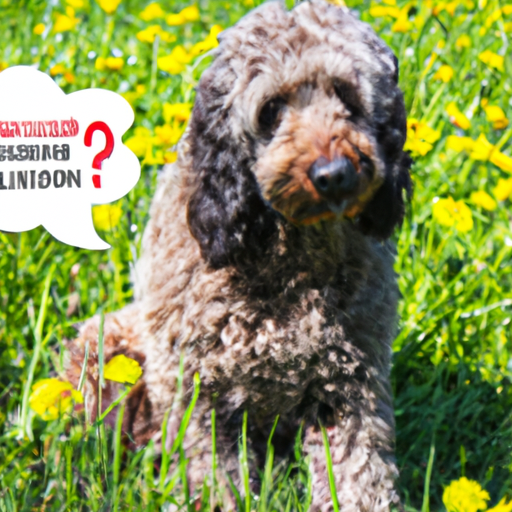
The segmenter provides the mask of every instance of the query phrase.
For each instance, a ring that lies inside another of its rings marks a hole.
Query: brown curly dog
[[[123,310],[105,317],[105,359],[122,352],[137,359],[143,364],[144,376],[129,398],[126,427],[138,444],[161,435],[162,419],[175,399],[180,357],[184,360],[183,405],[171,409],[167,439],[172,441],[192,391],[194,372],[200,375],[202,389],[185,438],[191,485],[200,486],[211,470],[211,409],[216,409],[219,468],[238,482],[238,438],[244,411],[248,412],[248,438],[254,467],[263,463],[267,437],[277,414],[280,418],[273,442],[280,457],[286,456],[302,423],[304,450],[309,457],[313,479],[312,511],[332,511],[320,421],[327,427],[339,504],[342,511],[386,511],[399,500],[393,484],[398,474],[394,459],[394,422],[389,380],[390,345],[395,334],[398,291],[394,269],[394,245],[387,240],[404,216],[404,193],[410,193],[409,156],[402,151],[407,131],[403,97],[397,85],[398,71],[396,57],[369,27],[342,8],[317,0],[311,0],[287,12],[280,3],[268,2],[222,33],[214,64],[201,77],[189,128],[180,144],[177,164],[164,168],[143,240],[143,253],[134,273],[136,302]],[[96,380],[98,318],[83,325],[79,338],[71,344],[70,376],[75,379],[82,364],[84,343],[92,343],[87,390],[93,399]],[[107,403],[115,391],[111,385],[103,394]]]

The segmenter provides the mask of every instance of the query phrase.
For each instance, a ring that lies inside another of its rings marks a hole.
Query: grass
[[[396,269],[403,296],[400,306],[400,332],[394,344],[393,384],[397,426],[397,456],[401,474],[399,485],[407,510],[442,510],[443,487],[462,476],[478,481],[490,494],[492,503],[512,494],[512,388],[512,326],[510,322],[512,283],[512,239],[509,197],[501,195],[494,210],[485,209],[471,193],[483,190],[493,197],[499,181],[508,179],[511,170],[473,152],[449,149],[449,136],[462,135],[476,139],[482,134],[506,155],[512,154],[511,127],[496,128],[483,107],[499,105],[506,114],[511,112],[511,62],[509,50],[512,10],[497,1],[461,2],[398,2],[398,10],[378,13],[369,2],[350,1],[350,5],[379,32],[401,60],[400,81],[410,116],[437,131],[423,156],[416,151],[414,169],[415,193],[407,220],[397,237]],[[0,511],[172,510],[171,504],[183,510],[208,510],[228,491],[217,482],[218,468],[202,489],[187,489],[185,475],[187,460],[178,437],[169,452],[157,457],[153,444],[135,452],[124,449],[119,422],[112,431],[100,423],[91,428],[79,413],[46,423],[27,406],[32,384],[43,378],[60,374],[64,356],[63,340],[74,337],[73,324],[101,311],[117,310],[131,300],[130,271],[139,255],[141,238],[160,163],[173,158],[173,144],[186,125],[183,119],[166,115],[164,106],[193,101],[194,87],[210,59],[199,57],[174,75],[160,69],[158,59],[170,54],[175,46],[203,41],[215,23],[227,28],[252,7],[253,1],[235,2],[199,0],[200,19],[170,28],[163,20],[143,21],[138,15],[148,3],[141,0],[124,0],[110,16],[93,0],[1,1],[0,67],[30,63],[51,74],[66,92],[96,86],[123,93],[137,112],[134,127],[126,136],[143,161],[143,175],[134,190],[108,210],[107,220],[96,217],[100,233],[113,248],[103,252],[85,251],[61,244],[40,228],[22,234],[0,233]],[[259,497],[248,492],[247,448],[242,431],[240,462],[245,484],[234,491],[240,511],[307,510],[312,485],[298,442],[295,459],[289,466],[274,463],[271,439]],[[433,215],[434,204],[449,197],[466,204],[474,226],[448,225],[459,213]],[[452,101],[470,120],[466,129],[455,126],[445,110]],[[151,42],[139,41],[135,35],[155,23],[166,30]],[[97,57],[122,59],[121,69],[102,68]],[[502,69],[480,55],[487,50],[505,57]],[[454,75],[447,83],[435,77],[441,65],[451,66]],[[69,18],[72,28],[61,33],[53,32],[60,15]],[[163,10],[176,13],[188,4],[161,0]],[[32,32],[40,22],[45,26],[42,35]],[[462,45],[460,36],[469,36],[468,46]],[[167,136],[156,127],[169,125]],[[158,468],[173,468],[168,476]]]

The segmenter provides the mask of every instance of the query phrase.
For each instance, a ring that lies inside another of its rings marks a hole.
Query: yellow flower
[[[400,14],[400,9],[397,7],[388,7],[379,5],[375,5],[370,8],[369,13],[372,17],[381,17],[388,16],[398,18]]]
[[[496,506],[492,508],[487,510],[487,512],[511,512],[512,510],[512,501],[508,502],[510,503],[505,503],[506,499],[504,497]]]
[[[0,72],[8,68],[9,66],[9,64],[8,63],[4,61],[0,61]]]
[[[483,208],[487,210],[492,211],[496,209],[497,205],[496,201],[492,198],[489,194],[482,190],[471,193],[471,200],[474,204]]]
[[[458,108],[455,102],[450,102],[446,108],[446,112],[449,116],[451,123],[460,128],[464,130],[468,129],[471,125],[469,120]]]
[[[200,18],[200,13],[197,6],[196,5],[192,5],[183,9],[179,14],[185,18],[188,22],[198,21]]]
[[[33,32],[36,35],[41,35],[43,34],[45,30],[45,26],[43,23],[39,23],[34,27]]]
[[[164,159],[165,163],[169,164],[170,163],[174,163],[177,159],[177,152],[175,151],[171,152],[166,152],[164,155]]]
[[[159,25],[152,25],[137,33],[136,36],[141,42],[153,43],[157,35],[159,36],[161,40],[168,42],[172,42],[176,40],[176,36],[164,31]]]
[[[163,108],[163,117],[166,123],[169,124],[171,119],[175,119],[180,122],[188,121],[192,110],[193,104],[191,103],[176,103],[174,104],[164,103]]]
[[[512,178],[504,179],[500,178],[496,187],[494,188],[493,193],[498,201],[503,201],[509,198],[512,193]]]
[[[512,173],[512,158],[500,152],[495,150],[490,155],[489,161],[501,169]]]
[[[103,11],[104,11],[108,14],[111,14],[115,12],[121,2],[121,0],[96,0],[97,3]]]
[[[140,158],[145,156],[147,152],[149,146],[151,146],[151,132],[147,128],[143,127],[137,127],[134,131],[134,135],[124,142],[124,143],[136,156]]]
[[[105,205],[94,206],[92,210],[94,226],[98,229],[104,231],[110,230],[118,225],[123,213],[122,212],[122,208],[120,206],[116,205],[105,204]]]
[[[121,69],[122,68],[124,64],[124,60],[120,57],[108,57],[105,62],[106,68],[112,70],[116,71]]]
[[[163,57],[158,58],[157,61],[158,68],[170,74],[178,74],[184,71],[186,64],[190,63],[194,56],[186,52],[182,45],[178,45],[173,48],[170,55]]]
[[[74,10],[68,7],[66,15],[58,13],[56,16],[55,22],[53,26],[53,33],[61,33],[67,31],[73,30],[77,24],[80,20],[74,16]]]
[[[200,14],[198,9],[196,5],[192,5],[184,9],[177,14],[169,14],[166,18],[166,23],[171,26],[175,26],[182,25],[188,22],[196,21],[200,19]]]
[[[393,32],[399,32],[404,33],[410,31],[412,27],[412,23],[408,20],[408,15],[410,7],[410,4],[406,4],[400,11],[399,15],[395,23],[393,24],[392,29]]]
[[[95,68],[100,71],[103,71],[107,69],[115,71],[119,70],[123,67],[124,63],[123,59],[120,57],[109,57],[105,58],[101,57],[97,57],[95,64]]]
[[[152,2],[141,12],[139,16],[142,20],[147,21],[151,21],[155,19],[162,18],[166,15],[159,3],[155,2]]]
[[[494,146],[487,140],[484,134],[480,134],[477,140],[475,141],[472,149],[471,158],[478,160],[485,161],[489,159],[491,154],[494,150]]]
[[[213,25],[210,30],[209,34],[204,40],[197,43],[193,46],[190,52],[191,55],[196,56],[201,54],[214,48],[218,46],[218,42],[217,37],[219,33],[224,29],[219,25]]]
[[[480,134],[479,138],[474,143],[470,157],[474,159],[474,160],[489,161],[498,167],[508,172],[512,172],[512,158],[497,150],[494,145],[487,140],[484,134]]]
[[[67,70],[63,64],[55,64],[50,70],[50,75],[53,77],[57,75],[66,73],[68,71]]]
[[[167,124],[160,126],[155,127],[156,143],[167,147],[176,144],[180,138],[183,132],[183,128],[181,130],[175,122],[172,126]]]
[[[512,4],[507,4],[502,7],[502,11],[504,15],[508,15],[512,14]]]
[[[122,383],[135,384],[143,373],[139,363],[135,360],[127,357],[122,354],[114,356],[105,366],[104,371],[104,377],[109,380]]]
[[[493,123],[493,129],[503,129],[508,126],[509,122],[503,110],[499,106],[485,105],[483,107],[486,114],[487,120]]]
[[[146,165],[161,165],[165,163],[163,152],[162,150],[157,150],[153,155],[153,146],[150,142],[147,151],[142,163]]]
[[[76,80],[74,75],[70,72],[69,71],[65,73],[63,78],[67,83],[71,84],[75,83]]]
[[[466,34],[464,34],[457,38],[457,39],[455,43],[455,47],[459,49],[472,46],[471,45],[471,41],[470,37]]]
[[[29,398],[29,405],[34,411],[46,421],[56,419],[65,412],[69,411],[74,403],[83,403],[83,398],[82,393],[74,389],[71,383],[62,381],[55,378],[48,378],[35,383],[32,387],[32,392]]]
[[[456,230],[463,233],[470,231],[473,227],[473,220],[471,211],[467,205],[462,201],[456,201],[451,197],[439,199],[434,203],[433,210],[433,216],[439,224],[448,227],[455,227]]]
[[[451,135],[447,137],[446,147],[458,153],[465,151],[469,151],[473,148],[474,142],[470,137],[462,137]]]
[[[465,477],[461,477],[458,481],[453,481],[445,488],[442,499],[445,506],[448,512],[476,512],[479,510],[485,510],[487,506],[487,501],[491,498],[487,492],[483,490],[478,482],[469,480]]]
[[[440,132],[432,129],[425,123],[421,122],[416,119],[411,118],[407,120],[407,138],[404,149],[413,153],[413,155],[419,155],[424,156],[432,149],[433,145],[440,137]]]
[[[450,81],[454,74],[454,71],[452,67],[448,65],[442,65],[439,69],[434,75],[433,78],[437,80],[440,80],[446,83]]]
[[[497,9],[486,19],[485,26],[486,28],[490,28],[494,22],[502,18],[502,13],[501,9]]]
[[[484,63],[490,67],[494,68],[500,71],[504,71],[504,57],[497,54],[489,50],[487,50],[479,54],[479,59]]]

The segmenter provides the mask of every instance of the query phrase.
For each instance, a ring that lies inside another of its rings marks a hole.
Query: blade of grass
[[[339,512],[339,505],[337,495],[332,463],[332,458],[331,458],[329,442],[327,432],[325,428],[320,421],[320,426],[325,450],[326,462],[330,490],[333,503],[333,508],[334,512]]]
[[[51,280],[52,280],[56,265],[52,265],[49,270],[46,277],[37,321],[33,332],[35,343],[34,349],[24,389],[22,401],[22,405],[19,425],[21,438],[25,437],[28,431],[27,427],[28,407],[29,396],[38,362],[40,357],[41,349],[43,343],[42,336],[43,327],[47,312]]]
[[[432,437],[430,448],[429,458],[426,471],[424,491],[421,512],[430,512],[430,484],[435,453],[435,432]]]

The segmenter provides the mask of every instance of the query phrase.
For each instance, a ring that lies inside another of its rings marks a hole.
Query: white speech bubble
[[[86,89],[66,95],[49,76],[30,67],[18,66],[4,70],[0,75],[0,230],[16,232],[26,231],[42,225],[57,239],[67,244],[87,249],[105,249],[111,247],[98,236],[93,226],[91,205],[109,203],[122,197],[134,187],[140,176],[140,163],[134,153],[122,143],[122,136],[134,122],[133,110],[127,101],[115,92],[99,89]],[[93,164],[98,154],[100,163]],[[112,151],[108,157],[101,159],[109,152],[110,146]]]

